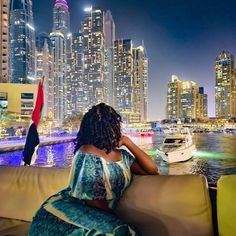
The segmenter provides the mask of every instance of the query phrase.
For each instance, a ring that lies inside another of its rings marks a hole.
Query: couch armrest
[[[236,235],[236,201],[235,203],[236,197],[236,175],[229,175],[227,176],[220,176],[222,177],[218,180],[217,187],[217,209],[218,227],[219,235],[221,236],[225,236]]]

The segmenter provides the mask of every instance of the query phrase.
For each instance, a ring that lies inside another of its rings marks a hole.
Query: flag
[[[32,117],[29,129],[27,135],[26,141],[23,153],[24,160],[23,158],[24,164],[25,165],[30,165],[33,155],[36,159],[38,147],[40,142],[39,141],[39,136],[37,130],[38,124],[40,119],[41,113],[43,106],[44,102],[43,87],[42,81],[40,79],[38,86],[38,92],[35,107],[32,114]]]

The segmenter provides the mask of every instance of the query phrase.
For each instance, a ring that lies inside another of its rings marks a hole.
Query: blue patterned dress
[[[102,210],[98,208],[87,205],[84,200],[107,200],[110,208],[114,208],[117,201],[121,196],[124,190],[127,188],[131,181],[131,174],[130,167],[135,158],[125,150],[121,150],[122,161],[114,162],[109,162],[100,156],[89,153],[84,153],[79,150],[76,154],[72,165],[69,180],[69,186],[65,189],[47,199],[43,204],[34,217],[30,229],[30,235],[38,235],[57,236],[61,235],[80,236],[109,236],[113,235],[118,236],[129,236],[138,235],[137,231],[134,228],[123,221],[114,214]]]

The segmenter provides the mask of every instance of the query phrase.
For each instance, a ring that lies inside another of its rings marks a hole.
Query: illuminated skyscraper
[[[69,34],[70,30],[70,16],[67,0],[56,0],[54,5],[53,12],[53,32],[58,31],[59,31],[64,34],[65,37]]]
[[[232,95],[231,104],[231,115],[232,113],[231,117],[236,117],[236,69],[234,69],[234,74],[233,78],[231,82]]]
[[[65,56],[66,52],[64,35],[60,32],[51,32],[50,37],[52,44],[53,67],[54,69],[54,81],[53,85],[54,89],[54,119],[55,119],[60,123],[62,123],[64,118],[65,118],[66,112],[66,100],[67,96],[66,81],[66,58]]]
[[[140,46],[136,48],[133,48],[133,86],[133,93],[132,100],[133,110],[135,113],[139,113],[140,118],[140,122],[144,123],[145,122],[147,121],[147,99],[148,79],[148,59],[145,50],[144,46]]]
[[[85,112],[89,109],[88,98],[89,96],[87,82],[84,77],[84,60],[83,47],[84,49],[83,42],[83,36],[82,32],[77,34],[73,34],[72,43],[72,49],[73,57],[72,55],[73,60],[72,65],[72,77],[71,82],[72,92],[72,111],[77,112]]]
[[[105,103],[110,104],[108,105],[114,106],[114,68],[113,64],[114,50],[115,30],[115,24],[112,16],[110,11],[109,10],[105,12],[104,20],[105,28],[104,26],[105,42],[105,49],[104,54],[105,52],[104,65],[104,95],[104,99]]]
[[[7,82],[9,81],[9,30],[8,26],[9,18],[9,0],[1,0],[0,5],[0,83]]]
[[[168,82],[167,97],[167,119],[179,119],[180,117],[180,98],[181,82],[177,76],[176,75],[172,75],[171,81]]]
[[[35,48],[35,33],[33,17],[32,8],[32,0],[11,0],[10,11],[10,50],[11,72],[11,83],[35,83]]]
[[[180,118],[183,119],[189,119],[189,120],[197,118],[196,116],[197,104],[196,105],[197,101],[196,97],[197,95],[198,89],[195,82],[189,81],[184,81],[181,83],[180,100]]]
[[[46,117],[53,117],[54,109],[53,102],[54,98],[53,79],[53,59],[51,54],[49,50],[48,39],[49,38],[45,38],[44,41],[43,47],[41,49],[41,43],[39,48],[37,48],[36,57],[37,55],[37,61],[36,66],[37,64],[37,71],[36,69],[37,75],[37,79],[41,79],[44,78],[43,84],[44,92],[44,97],[43,116]]]
[[[52,52],[54,64],[53,66],[54,70],[54,118],[60,122],[58,123],[62,123],[64,119],[67,115],[68,102],[67,89],[68,86],[67,81],[67,57],[66,59],[67,53],[67,46],[70,44],[67,44],[67,37],[69,34],[69,18],[70,16],[67,1],[65,0],[56,0],[54,5],[53,12],[53,32],[49,35],[52,42]]]
[[[119,39],[114,42],[114,69],[115,87],[115,91],[114,95],[115,99],[115,108],[120,112],[132,112],[132,95],[133,89],[132,91],[133,79],[133,65],[132,46],[132,42],[130,39],[122,40],[124,39]]]
[[[85,16],[82,24],[83,44],[83,49],[84,71],[84,82],[88,92],[89,96],[87,99],[88,101],[89,107],[96,104],[104,101],[104,42],[104,12],[102,9],[89,7],[85,9]]]
[[[215,68],[215,97],[216,113],[216,117],[221,118],[225,118],[236,117],[236,103],[235,94],[236,92],[234,68],[234,56],[228,52],[227,51],[223,51],[216,57]]]
[[[207,117],[207,96],[204,92],[204,88],[202,87],[198,88],[195,82],[191,81],[181,81],[176,75],[172,75],[171,82],[170,80],[168,84],[167,97],[167,118],[173,120],[181,119],[183,120],[187,120],[191,121],[192,119],[205,118]]]

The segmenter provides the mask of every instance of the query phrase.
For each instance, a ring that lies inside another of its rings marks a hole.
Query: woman
[[[131,181],[131,172],[138,174],[158,174],[158,168],[148,155],[139,148],[127,137],[121,135],[121,117],[113,108],[101,102],[101,104],[94,106],[84,115],[79,132],[77,136],[77,144],[75,150],[75,155],[71,169],[69,180],[69,186],[60,192],[46,200],[36,214],[31,225],[30,231],[30,235],[45,235],[49,236],[70,235],[115,235],[119,236],[132,235],[139,235],[134,228],[118,218],[113,211],[115,204]],[[133,155],[123,149],[117,149],[124,145]]]

